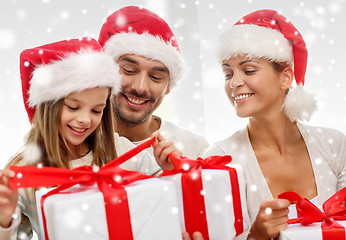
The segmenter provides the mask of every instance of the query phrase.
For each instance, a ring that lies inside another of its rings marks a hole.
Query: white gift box
[[[280,232],[279,239],[280,240],[323,240],[322,235],[321,221],[316,223],[313,223],[306,226],[301,225],[300,223],[294,224],[289,224],[287,229]],[[346,221],[336,221],[342,226],[346,227]],[[346,235],[345,238],[346,240]],[[342,240],[344,239],[339,239]]]
[[[202,194],[204,195],[206,216],[207,220],[209,239],[214,240],[226,240],[233,239],[236,235],[236,231],[234,227],[235,220],[234,215],[232,188],[229,172],[225,170],[203,169],[201,174],[202,178],[203,189]],[[241,165],[237,164],[230,164],[229,166],[236,169],[238,178],[242,211],[244,232],[248,230],[250,226],[250,223],[247,211],[246,198],[245,191],[246,187],[244,179]],[[181,228],[185,231],[183,198],[182,195],[181,173],[162,177],[164,179],[174,182],[176,188],[178,200],[180,221],[181,221]]]
[[[55,194],[46,198],[44,202],[44,209],[47,225],[48,235],[50,240],[66,240],[71,239],[75,240],[79,239],[88,240],[108,239],[107,223],[103,195],[98,189],[96,185],[86,187],[78,185],[64,191],[60,194]],[[125,187],[128,199],[133,237],[135,240],[166,239],[173,240],[182,239],[182,231],[180,227],[179,218],[177,211],[176,192],[173,184],[167,181],[155,178],[137,181]],[[47,189],[36,191],[36,198],[42,239],[44,239],[44,234],[40,202],[41,196],[47,193]],[[63,193],[67,191],[73,193]]]

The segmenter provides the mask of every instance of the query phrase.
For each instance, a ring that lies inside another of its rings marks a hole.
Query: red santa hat
[[[42,103],[50,101],[58,101],[73,92],[78,92],[89,88],[100,87],[111,87],[113,93],[117,93],[120,88],[120,76],[118,72],[118,68],[113,59],[103,52],[103,49],[95,39],[87,38],[81,38],[61,41],[25,50],[20,54],[20,68],[23,98],[26,110],[28,114],[30,122],[32,121],[35,111],[36,106]]]
[[[184,70],[184,65],[177,40],[168,24],[156,14],[144,8],[133,6],[129,6],[120,9],[109,16],[103,25],[99,37],[99,42],[104,48],[106,53],[113,57],[114,61],[123,55],[128,54],[133,54],[138,55],[161,62],[168,68],[170,76],[170,82],[169,86],[172,87],[182,78]]]
[[[220,36],[218,50],[218,57],[221,62],[233,57],[244,56],[262,58],[276,62],[285,62],[294,66],[294,76],[298,87],[290,90],[286,97],[283,109],[288,117],[293,121],[298,120],[309,120],[312,114],[317,109],[316,101],[312,95],[304,91],[303,86],[305,82],[305,75],[307,64],[307,51],[305,42],[302,36],[292,23],[286,18],[274,10],[261,10],[250,13],[241,19],[229,30]]]

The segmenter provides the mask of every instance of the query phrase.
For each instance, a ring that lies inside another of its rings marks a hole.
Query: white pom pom
[[[314,95],[307,92],[306,92],[301,84],[298,85],[298,86],[294,88],[289,90],[288,94],[287,94],[283,105],[282,108],[291,121],[293,122],[297,120],[304,121],[309,121],[312,115],[317,109],[317,102]]]

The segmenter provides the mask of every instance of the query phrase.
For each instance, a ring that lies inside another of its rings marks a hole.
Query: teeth
[[[146,101],[142,100],[136,99],[129,97],[126,98],[132,103],[139,105],[144,103]]]
[[[77,132],[80,132],[81,133],[85,131],[87,129],[83,128],[78,128],[71,126],[70,125],[71,129],[72,129]]]
[[[236,96],[235,95],[234,100],[240,100],[251,96],[254,94],[243,94],[241,95]]]

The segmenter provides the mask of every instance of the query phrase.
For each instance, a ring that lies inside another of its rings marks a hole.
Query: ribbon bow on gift
[[[167,176],[182,173],[181,181],[182,185],[182,190],[184,209],[184,214],[186,231],[191,234],[197,231],[201,232],[205,240],[209,240],[207,221],[205,207],[204,197],[201,193],[203,186],[201,175],[202,169],[210,169],[225,170],[229,172],[232,189],[233,202],[235,219],[236,236],[243,232],[243,220],[242,211],[237,173],[235,169],[224,165],[226,165],[232,161],[232,157],[228,155],[224,156],[212,156],[204,159],[200,158],[194,160],[171,153],[169,157],[175,169],[168,170],[164,170],[160,176]]]
[[[60,192],[77,184],[86,185],[92,185],[96,183],[100,191],[103,195],[105,204],[107,223],[109,235],[109,239],[133,239],[127,195],[124,186],[139,180],[151,178],[138,172],[124,170],[118,166],[144,149],[150,147],[153,142],[157,139],[154,137],[101,167],[99,169],[92,166],[84,166],[73,169],[68,169],[49,167],[23,166],[10,166],[10,169],[16,173],[14,177],[9,179],[10,188],[14,189],[32,187],[38,187],[59,186],[41,197],[41,206],[45,235],[45,239],[48,240],[48,235],[46,223],[46,219],[44,213],[44,201],[47,197]],[[116,201],[114,201],[116,196]]]
[[[337,192],[326,201],[324,203],[322,207],[324,212],[323,212],[317,207],[307,199],[302,197],[296,193],[292,192],[286,192],[279,195],[278,198],[286,199],[292,202],[296,200],[296,206],[298,218],[288,220],[287,224],[300,223],[303,225],[307,225],[316,222],[322,222],[321,226],[322,228],[323,239],[345,239],[345,231],[344,227],[337,223],[335,220],[346,220],[346,208],[345,204],[346,200],[346,187]]]

